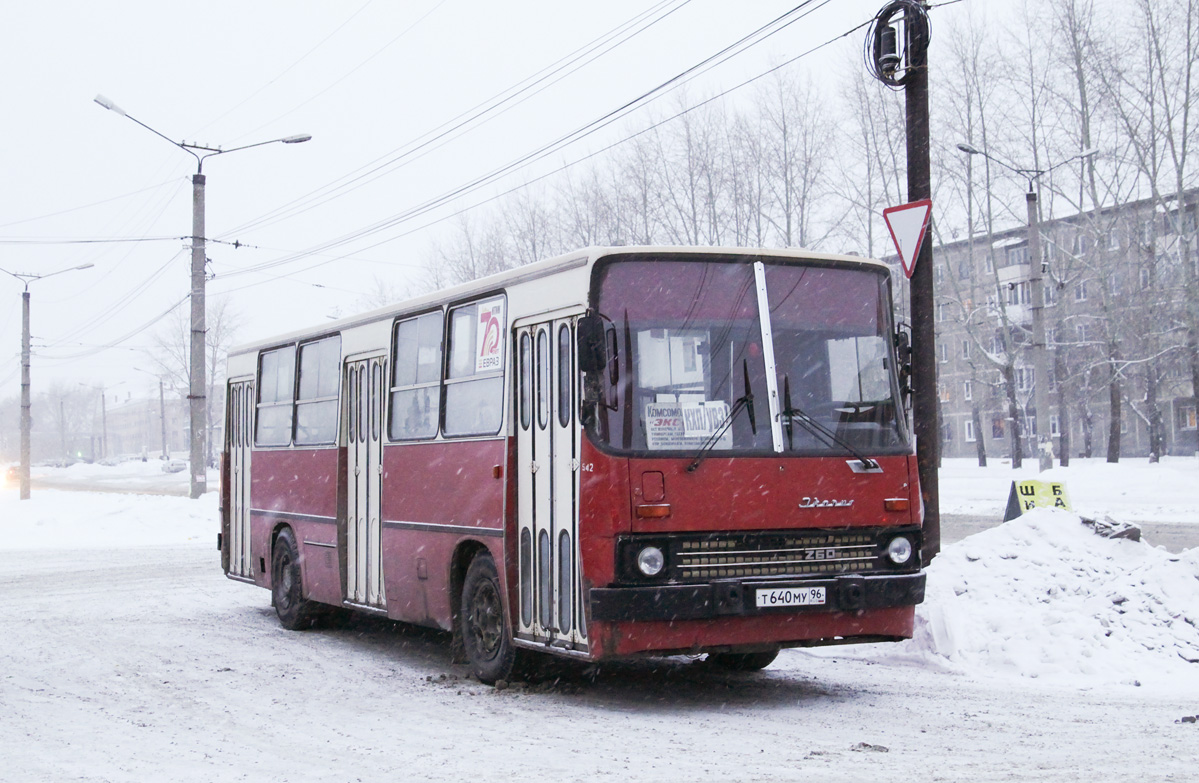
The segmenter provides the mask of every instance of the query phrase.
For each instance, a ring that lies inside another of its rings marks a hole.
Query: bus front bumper
[[[755,581],[734,579],[697,584],[594,588],[590,590],[591,620],[618,622],[692,620],[736,616],[761,616],[802,612],[852,612],[917,605],[924,600],[926,575],[922,572],[908,574],[850,575],[820,579]],[[808,603],[789,603],[793,596],[804,599]],[[771,601],[785,596],[788,602]]]

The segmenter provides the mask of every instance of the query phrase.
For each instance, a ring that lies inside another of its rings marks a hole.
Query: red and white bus
[[[926,579],[920,565],[922,504],[901,386],[905,342],[895,331],[887,266],[867,259],[792,251],[627,247],[586,249],[355,317],[238,348],[229,356],[225,446],[222,454],[221,561],[229,578],[268,588],[283,626],[303,629],[329,607],[348,608],[451,631],[477,677],[488,683],[509,676],[517,658],[536,651],[594,660],[639,654],[706,653],[715,664],[747,670],[766,667],[783,647],[908,639]]]

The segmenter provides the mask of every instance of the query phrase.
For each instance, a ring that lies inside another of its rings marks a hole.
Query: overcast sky
[[[0,37],[0,67],[5,75],[0,207],[0,269],[41,274],[90,262],[95,267],[32,283],[35,394],[53,382],[107,384],[113,394],[141,396],[155,385],[144,353],[157,326],[145,326],[187,295],[192,156],[92,100],[99,93],[170,139],[228,148],[304,133],[313,135],[305,145],[272,144],[207,160],[207,237],[249,245],[210,244],[210,296],[228,296],[245,321],[241,342],[351,314],[376,278],[401,281],[419,273],[450,214],[591,153],[647,122],[645,110],[439,210],[325,250],[312,251],[402,214],[593,121],[699,62],[799,4],[801,0],[651,0],[592,3],[455,0],[283,2],[78,2],[9,3]],[[882,0],[814,0],[807,17],[687,85],[691,97],[720,92],[865,22],[884,5]],[[582,65],[558,69],[512,109],[467,133],[443,139],[412,161],[370,172],[459,116],[639,18],[642,31]],[[19,393],[20,282],[0,274],[0,398]],[[800,61],[832,88],[861,50],[863,31]],[[67,240],[136,239],[148,241],[68,244]],[[663,113],[676,98],[668,95],[648,110]],[[287,261],[266,271],[243,271],[269,261]],[[953,7],[933,17],[941,24]]]

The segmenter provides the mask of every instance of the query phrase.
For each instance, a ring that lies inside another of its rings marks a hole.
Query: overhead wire
[[[46,214],[0,224],[0,228],[5,228],[26,223],[35,222],[91,208],[145,193],[163,187],[176,181],[174,178],[148,187],[87,204],[69,208]]]
[[[524,189],[530,185],[561,173],[581,163],[605,153],[636,138],[651,132],[679,118],[788,66],[866,27],[873,20],[867,20],[813,47],[758,74],[634,133],[521,184],[401,233],[359,249],[353,253],[338,255],[289,273],[268,276],[268,279],[225,289],[224,293],[230,293],[314,270],[335,260],[343,260],[361,252],[365,252],[387,243],[419,232]],[[255,272],[260,270],[247,268],[238,272]],[[234,275],[226,274],[226,278]]]
[[[688,4],[692,0],[662,0],[658,4],[625,21],[572,52],[434,128],[351,172],[261,216],[224,232],[223,237],[272,224],[295,216],[340,197],[441,146],[438,142],[460,136],[483,125],[602,56],[644,32]],[[648,18],[672,3],[672,7],[642,24]],[[620,35],[626,36],[612,43]]]
[[[632,111],[664,94],[670,85],[680,85],[758,44],[828,4],[832,0],[824,0],[803,14],[798,13],[817,1],[806,0],[797,6],[705,59],[596,119],[521,157],[423,203],[409,208],[387,219],[288,256],[227,273],[226,277],[255,272],[295,262],[313,251],[325,251],[374,234],[425,214],[467,193],[488,185],[506,175],[535,162],[617,121]],[[740,84],[737,88],[760,78],[763,74]],[[376,247],[379,242],[362,250]],[[732,90],[725,90],[719,98]],[[831,40],[843,37],[848,32]]]
[[[210,127],[234,112],[269,88],[290,72],[335,36],[352,21],[360,15],[366,8],[372,4],[373,0],[368,0],[355,11],[340,24],[293,62],[242,100],[189,135],[194,136]],[[255,131],[250,131],[242,136],[247,136]]]
[[[387,43],[340,77],[315,94],[289,110],[245,133],[239,138],[245,138],[273,124],[297,111],[304,106],[323,95],[359,70],[403,38],[448,1],[449,0],[441,0],[438,4],[424,14]]]

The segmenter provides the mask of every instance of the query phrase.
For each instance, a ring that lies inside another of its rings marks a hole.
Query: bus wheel
[[[509,677],[514,669],[516,653],[504,612],[498,575],[493,559],[489,554],[481,553],[473,559],[468,569],[463,587],[460,611],[463,646],[473,673],[483,683],[490,684]]]
[[[767,667],[778,657],[779,649],[761,652],[747,653],[712,653],[707,656],[706,661],[711,664],[729,670],[747,672],[758,671]]]
[[[294,536],[290,528],[283,528],[277,537],[272,556],[272,603],[283,627],[289,630],[300,630],[311,626],[314,612],[312,603],[303,598],[303,586],[298,551]]]

